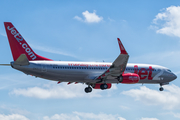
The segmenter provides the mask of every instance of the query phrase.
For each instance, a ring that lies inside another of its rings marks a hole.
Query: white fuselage
[[[14,68],[23,72],[26,74],[51,80],[65,82],[70,82],[91,83],[95,83],[97,82],[96,78],[105,72],[112,64],[113,63],[99,62],[79,62],[59,61],[29,61],[30,64],[25,66],[15,65],[14,62],[11,62],[11,66]],[[168,69],[164,67],[156,65],[144,64],[136,64],[128,63],[124,72],[125,73],[135,73],[139,75],[140,79],[141,80],[137,83],[168,83],[173,80],[176,79],[176,75],[175,75]],[[120,82],[116,79],[108,79],[107,78],[106,83],[118,83]]]

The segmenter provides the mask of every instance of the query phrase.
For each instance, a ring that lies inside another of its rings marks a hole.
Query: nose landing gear
[[[160,83],[160,86],[159,91],[163,91],[165,89],[161,86],[165,85],[168,85],[170,83],[168,82],[166,83]]]
[[[161,86],[159,89],[159,91],[163,91],[165,89]]]

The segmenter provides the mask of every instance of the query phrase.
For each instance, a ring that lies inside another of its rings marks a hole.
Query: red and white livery
[[[23,73],[50,80],[57,81],[59,85],[59,83],[64,82],[68,82],[68,84],[75,83],[85,83],[88,87],[85,88],[85,92],[88,93],[92,91],[92,88],[97,89],[105,90],[106,89],[110,89],[112,83],[116,83],[131,84],[141,83],[160,84],[160,91],[163,91],[162,85],[165,85],[177,78],[178,77],[167,68],[158,65],[144,64],[138,64],[128,63],[129,56],[122,43],[119,38],[117,38],[120,49],[121,54],[117,57],[113,63],[99,62],[84,62],[62,61],[54,61],[48,58],[43,57],[35,53],[22,36],[13,25],[12,23],[8,22],[4,22],[5,27],[10,46],[12,54],[14,61],[10,64],[13,68],[23,72]],[[3,65],[8,65],[6,64],[0,64]]]

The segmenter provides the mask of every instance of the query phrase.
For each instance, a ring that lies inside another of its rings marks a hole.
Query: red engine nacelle
[[[134,84],[139,82],[140,78],[138,74],[132,73],[124,73],[126,74],[122,74],[123,78],[123,81],[120,83],[129,84]]]
[[[103,83],[99,84],[101,83],[97,83],[92,87],[95,89],[102,89],[100,87],[102,84]],[[111,83],[107,83],[108,87],[107,89],[110,89],[111,87]]]

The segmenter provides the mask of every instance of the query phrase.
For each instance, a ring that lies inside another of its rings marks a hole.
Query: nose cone
[[[168,82],[175,80],[177,77],[174,73],[170,72],[167,72],[165,70],[163,76],[165,81]]]
[[[175,80],[177,77],[173,72],[172,79],[173,80]]]

